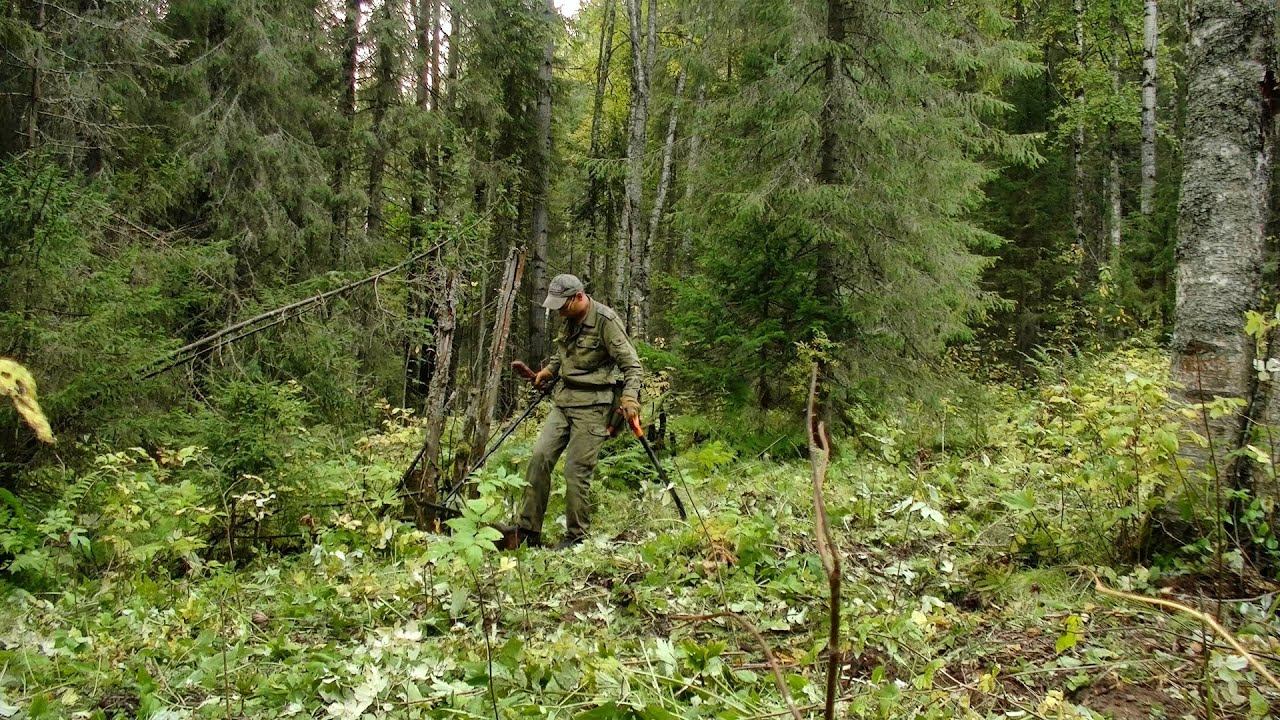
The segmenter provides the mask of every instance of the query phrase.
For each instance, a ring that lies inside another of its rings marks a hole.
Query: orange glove
[[[547,368],[543,368],[537,372],[532,382],[535,387],[541,389],[552,379],[553,373]]]

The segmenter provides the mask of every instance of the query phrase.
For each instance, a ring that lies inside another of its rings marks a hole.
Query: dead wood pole
[[[488,356],[488,367],[483,383],[472,396],[473,404],[468,414],[469,428],[469,440],[466,450],[460,451],[454,463],[455,478],[454,485],[462,481],[471,465],[470,458],[484,452],[494,417],[506,350],[506,344],[512,320],[515,299],[518,293],[527,255],[523,248],[513,247],[508,254],[498,296]]]
[[[443,281],[443,296],[439,301],[440,312],[435,332],[436,357],[426,401],[426,430],[422,454],[426,461],[402,483],[413,503],[415,522],[419,528],[427,529],[432,520],[429,508],[434,501],[439,482],[441,464],[439,458],[444,427],[447,423],[446,404],[448,388],[451,382],[450,372],[454,335],[456,327],[457,271],[450,268]]]
[[[812,366],[807,416],[807,427],[812,474],[815,515],[815,530],[817,545],[823,568],[828,580],[830,595],[830,616],[827,655],[828,661],[825,713],[827,720],[834,719],[836,693],[842,661],[840,646],[841,571],[838,557],[834,550],[823,494],[823,489],[830,456],[830,444],[825,425],[818,417],[817,401],[819,365],[816,361]]]

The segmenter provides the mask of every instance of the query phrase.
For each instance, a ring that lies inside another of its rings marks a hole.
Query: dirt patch
[[[1115,720],[1146,720],[1152,717],[1177,717],[1190,710],[1184,701],[1178,700],[1160,690],[1142,686],[1127,684],[1113,678],[1081,689],[1071,700],[1077,704]]]

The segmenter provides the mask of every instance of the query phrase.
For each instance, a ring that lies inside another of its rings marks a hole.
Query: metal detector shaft
[[[511,435],[554,390],[556,383],[553,379],[539,394],[499,437],[495,443],[472,465],[458,483],[449,489],[440,504],[447,506],[465,485],[467,479],[477,472]],[[512,365],[520,374],[528,377],[525,372],[529,369],[521,361],[514,361]]]
[[[632,417],[629,422],[632,431],[646,452],[649,459],[659,476],[660,481],[666,485],[673,500],[681,520],[688,520],[684,505],[675,488],[672,484],[655,451],[645,436],[639,422],[638,418]]]

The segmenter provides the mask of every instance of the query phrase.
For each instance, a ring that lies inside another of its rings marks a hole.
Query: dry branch
[[[1213,616],[1179,602],[1132,593],[1111,588],[1102,583],[1098,575],[1090,569],[1086,568],[1093,579],[1096,590],[1100,593],[1113,597],[1157,606],[1175,610],[1192,616],[1209,626],[1231,645],[1233,649],[1246,659],[1248,663],[1274,687],[1280,691],[1280,682],[1253,653],[1249,651],[1236,639],[1234,635],[1219,623]]]
[[[352,290],[394,273],[442,248],[448,241],[444,240],[429,248],[408,258],[402,262],[361,279],[266,312],[229,326],[175,350],[163,364],[142,374],[141,379],[149,379],[180,365],[190,362],[196,358],[283,321],[297,316],[321,304],[327,299]],[[272,319],[276,321],[261,327],[252,327],[260,323]]]
[[[786,703],[792,716],[797,720],[803,720],[791,697],[779,664],[770,647],[757,626],[745,617],[738,613],[726,610],[721,612],[699,615],[676,615],[671,618],[675,620],[689,622],[704,622],[709,620],[727,617],[735,620],[752,635],[761,649],[774,676],[776,687]]]
[[[835,552],[823,496],[823,489],[830,456],[830,443],[824,423],[817,418],[817,395],[819,367],[815,361],[812,369],[808,402],[807,425],[812,472],[817,546],[830,591],[830,617],[827,653],[828,659],[825,717],[829,720],[834,718],[836,694],[841,665],[840,630],[841,574],[839,560]]]

